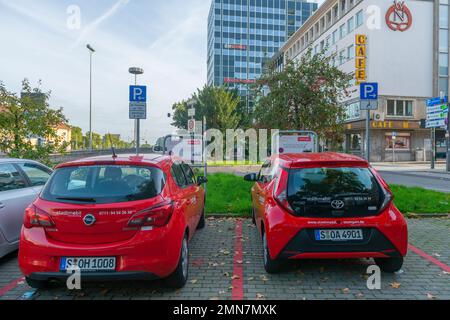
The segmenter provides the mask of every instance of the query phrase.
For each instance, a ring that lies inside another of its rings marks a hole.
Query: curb
[[[409,213],[405,215],[408,218],[413,219],[417,219],[434,218],[450,218],[450,214],[446,213],[440,213],[422,214],[413,213]]]

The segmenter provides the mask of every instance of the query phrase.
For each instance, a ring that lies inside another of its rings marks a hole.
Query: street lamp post
[[[135,121],[134,130],[135,139],[136,149],[136,154],[139,154],[140,144],[140,119],[136,119]],[[134,75],[135,81],[135,85],[137,85],[137,76],[140,75],[144,74],[144,70],[142,68],[136,67],[132,67],[130,68],[129,69],[129,73]]]
[[[89,121],[89,150],[93,151],[93,142],[92,123],[92,58],[95,51],[91,45],[89,43],[87,46],[88,51],[89,49],[90,57],[90,99],[89,97],[90,102]]]

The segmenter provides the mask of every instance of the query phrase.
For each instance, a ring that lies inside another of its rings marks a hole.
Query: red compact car
[[[204,207],[205,203],[205,192],[201,185],[207,182],[205,177],[196,178],[191,167],[175,157],[156,155],[104,157],[82,160],[59,165],[37,199],[26,211],[21,235],[19,253],[19,265],[30,286],[38,288],[45,287],[51,280],[65,280],[69,275],[68,270],[78,267],[81,273],[81,281],[133,280],[165,278],[169,286],[178,288],[184,286],[188,277],[188,243],[196,230],[205,227]]]
[[[403,258],[407,254],[408,236],[407,224],[403,216],[393,203],[393,196],[387,184],[375,170],[364,160],[354,156],[332,153],[321,154],[287,154],[274,156],[264,164],[260,173],[245,176],[246,181],[257,181],[252,190],[254,219],[262,239],[264,251],[264,265],[267,272],[272,273],[278,272],[282,262],[291,259],[330,259],[353,258],[374,258],[377,265],[385,272],[396,272],[402,268]]]

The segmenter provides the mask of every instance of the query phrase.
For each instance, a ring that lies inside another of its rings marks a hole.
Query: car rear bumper
[[[19,265],[24,275],[28,277],[43,275],[50,275],[64,278],[68,276],[64,272],[60,273],[60,262],[62,257],[116,257],[116,269],[114,274],[95,274],[102,276],[103,280],[105,276],[117,277],[146,274],[150,274],[157,278],[164,278],[172,274],[178,264],[184,232],[182,228],[168,228],[148,231],[140,231],[132,238],[128,240],[114,243],[89,245],[74,244],[58,242],[49,238],[43,228],[22,229],[19,251]],[[93,277],[94,274],[82,273],[86,277]]]
[[[373,257],[377,258],[406,256],[408,249],[408,229],[406,221],[400,211],[392,205],[380,215],[369,217],[330,218],[307,218],[290,215],[278,206],[269,207],[263,222],[268,241],[270,255],[272,259],[280,258],[285,259],[320,258],[368,258]],[[364,233],[364,241],[330,242],[315,241],[314,231],[325,229],[362,229]]]
[[[395,257],[400,257],[401,255],[392,243],[376,228],[363,228],[364,240],[358,241],[346,241],[342,242],[324,241],[317,241],[314,236],[315,229],[303,229],[294,237],[282,251],[278,258],[285,259],[340,258],[365,258],[374,257],[378,258]]]
[[[81,273],[81,282],[114,281],[125,281],[148,280],[156,280],[161,278],[151,273],[143,272],[118,272],[114,273],[110,272],[98,272],[94,273]],[[33,280],[42,281],[50,281],[54,280],[59,281],[66,281],[71,274],[62,273],[50,272],[48,273],[32,273],[29,275],[27,277]]]

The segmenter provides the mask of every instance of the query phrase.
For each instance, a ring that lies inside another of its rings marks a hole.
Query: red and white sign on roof
[[[411,27],[413,22],[413,18],[412,14],[410,10],[404,1],[400,1],[394,0],[393,4],[388,10],[386,14],[386,23],[389,28],[394,31],[398,31],[402,32],[406,31]]]

